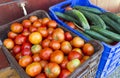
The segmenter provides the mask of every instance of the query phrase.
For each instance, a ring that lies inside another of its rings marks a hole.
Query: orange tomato
[[[38,17],[36,16],[30,16],[29,19],[31,22],[34,22],[38,20]]]
[[[44,25],[48,23],[50,19],[46,17],[42,19],[42,24]]]
[[[31,21],[26,19],[27,20],[24,20],[22,21],[22,25],[26,28],[30,27],[32,25]]]
[[[39,74],[42,70],[41,64],[38,62],[34,62],[30,64],[26,67],[26,73],[32,77],[33,77]]]
[[[14,41],[11,39],[8,38],[3,41],[4,46],[8,49],[12,49],[14,46]]]
[[[29,41],[33,44],[38,44],[42,41],[42,37],[40,33],[38,32],[34,32],[30,34],[29,37]]]
[[[48,27],[55,28],[57,27],[57,22],[53,20],[51,20],[47,23]]]

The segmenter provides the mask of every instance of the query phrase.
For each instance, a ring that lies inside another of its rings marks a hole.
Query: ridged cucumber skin
[[[102,35],[97,32],[96,32],[92,30],[86,30],[83,32],[89,35],[93,38],[97,40],[102,41],[108,43],[112,43],[114,41],[110,39],[105,37],[105,36]]]
[[[106,37],[111,39],[115,41],[120,41],[120,35],[111,31],[103,29],[104,28],[96,27],[91,27],[91,29],[103,35],[103,36],[107,36]]]
[[[102,13],[106,15],[113,20],[120,24],[120,17],[117,15],[113,13],[109,12],[104,12],[106,13]]]
[[[100,16],[106,24],[110,26],[115,30],[118,31],[116,32],[120,34],[120,25],[113,20],[107,16],[102,14],[101,16],[100,14]]]
[[[82,10],[91,12],[97,14],[101,14],[102,12],[98,9],[90,7],[84,6],[77,6],[79,5],[75,6],[74,5],[73,9]]]
[[[104,21],[103,21],[101,17],[93,13],[81,10],[80,10],[89,21],[94,25],[100,26],[104,29],[106,29],[106,25]]]
[[[65,20],[77,23],[78,25],[78,21],[72,17],[63,13],[57,12],[55,12],[56,16],[57,16]]]
[[[90,29],[90,27],[88,22],[85,16],[79,11],[74,9],[75,10],[71,10],[72,12],[71,13],[75,16],[79,23],[80,21],[81,25],[84,29]]]

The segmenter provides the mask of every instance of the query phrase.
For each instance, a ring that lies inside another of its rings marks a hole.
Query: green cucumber
[[[112,43],[114,41],[112,40],[108,38],[107,38],[99,33],[92,30],[85,30],[84,32],[89,35],[95,39],[100,40],[98,41],[102,41],[108,43]]]
[[[102,12],[98,9],[90,7],[84,6],[74,6],[73,9],[82,10],[91,12],[97,14],[101,14]]]
[[[96,27],[91,27],[91,29],[107,37],[108,38],[109,38],[115,41],[120,41],[120,35],[111,31],[103,29],[104,28]]]
[[[108,26],[110,26],[116,31],[118,31],[116,32],[120,34],[120,25],[113,20],[107,16],[102,14],[101,16],[100,14],[100,16]]]
[[[93,13],[81,10],[80,10],[85,16],[92,24],[92,25],[96,25],[102,27],[104,29],[106,29],[106,25],[104,21],[103,21],[101,17]]]

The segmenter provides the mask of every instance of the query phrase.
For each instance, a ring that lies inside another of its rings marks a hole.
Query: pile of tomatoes
[[[6,48],[11,52],[18,62],[21,67],[23,67],[28,75],[35,78],[67,78],[76,68],[90,57],[94,52],[94,48],[90,43],[86,43],[83,39],[77,36],[73,37],[70,32],[66,31],[65,31],[61,28],[57,27],[58,25],[54,20],[50,20],[50,19],[46,17],[44,18],[39,18],[36,16],[31,16],[27,19],[24,19],[21,23],[17,22],[13,23],[10,27],[10,31],[8,33],[8,38],[4,39],[3,43]]]

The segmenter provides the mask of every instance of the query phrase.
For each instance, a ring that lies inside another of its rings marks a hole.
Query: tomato
[[[49,60],[50,58],[50,56],[53,52],[51,48],[45,48],[41,50],[40,53],[40,58],[42,58],[44,60]]]
[[[91,57],[89,56],[83,56],[83,58],[82,59],[86,61],[87,60]]]
[[[44,70],[47,77],[52,78],[57,78],[59,75],[61,70],[59,65],[56,63],[49,63],[45,66]]]
[[[39,55],[40,54],[34,54],[32,57],[34,62],[39,62],[41,59]]]
[[[26,72],[29,76],[34,77],[39,74],[42,70],[41,64],[38,62],[34,62],[30,64],[26,67]]]
[[[42,19],[42,23],[43,25],[48,23],[50,19],[46,17]]]
[[[47,30],[49,35],[51,35],[53,33],[54,29],[55,28],[48,28]]]
[[[40,63],[43,69],[48,63],[48,61],[44,60],[41,60]]]
[[[93,54],[94,54],[94,49],[93,45],[89,43],[85,43],[82,49],[84,54],[90,56]]]
[[[26,43],[23,43],[21,47],[23,49],[27,49],[25,48],[31,49],[32,44],[28,42],[24,42]]]
[[[82,50],[79,48],[75,48],[71,51],[75,51],[81,54],[82,55],[83,55]]]
[[[65,69],[67,65],[68,61],[69,62],[67,58],[68,57],[65,57],[60,65],[62,69]]]
[[[29,37],[29,41],[33,44],[38,44],[42,41],[42,37],[40,33],[38,32],[34,32],[30,34]]]
[[[71,41],[72,40],[72,36],[70,32],[66,32],[64,33],[65,37],[66,42],[67,41]]]
[[[42,22],[42,18],[39,18],[38,20],[41,24]]]
[[[52,50],[56,50],[60,49],[60,43],[58,41],[52,40],[50,43],[50,48],[54,49]]]
[[[72,47],[70,43],[71,42],[65,41],[64,40],[61,44],[61,50],[66,54],[67,54],[72,51]]]
[[[42,36],[43,37],[47,37],[48,36],[48,32],[46,27],[39,27],[38,30],[38,32],[40,32]]]
[[[57,28],[52,32],[60,32],[64,34],[64,30],[61,28]]]
[[[57,32],[53,32],[52,36],[53,40],[55,40],[59,42],[61,42],[65,40],[64,34],[62,32],[56,31]]]
[[[76,27],[74,23],[72,22],[68,22],[67,25],[72,28],[75,29]]]
[[[23,58],[22,57],[22,55],[23,54],[19,53],[15,55],[16,60],[19,61],[19,59]]]
[[[11,31],[8,33],[8,38],[15,39],[15,38],[17,35],[18,34]]]
[[[62,69],[64,70],[61,70],[61,72],[59,76],[59,78],[66,78],[72,73],[68,70],[66,69]]]
[[[21,33],[23,31],[23,27],[22,24],[16,22],[16,23],[11,24],[10,28],[12,32],[19,33]]]
[[[53,40],[52,35],[48,35],[47,39],[52,40],[52,38]]]
[[[38,17],[36,16],[30,16],[29,19],[32,23],[38,20]]]
[[[22,48],[21,52],[23,56],[28,55],[30,55],[31,57],[32,53],[31,50],[27,48],[23,49]]]
[[[19,59],[19,65],[23,67],[25,67],[29,65],[31,62],[32,64],[32,57],[28,55],[24,56],[23,57]]]
[[[50,57],[50,61],[53,62],[57,63],[58,64],[62,63],[62,62],[64,59],[64,55],[62,51],[58,50],[54,51],[53,53],[51,53]]]
[[[14,41],[11,39],[8,38],[3,41],[4,46],[8,49],[12,49],[14,46]]]
[[[72,72],[81,64],[79,59],[74,59],[70,61],[67,63],[67,69],[71,72]]]
[[[17,45],[16,44],[13,48],[14,55],[15,54],[16,54],[20,53],[21,49],[21,46]]]
[[[66,11],[71,10],[72,10],[72,7],[71,6],[67,6],[65,9]]]
[[[29,36],[30,32],[31,31],[25,31],[21,33],[23,34],[21,35],[25,36]]]
[[[22,21],[22,25],[26,28],[29,28],[32,24],[30,20],[25,19],[25,20]]]
[[[31,49],[31,50],[33,54],[40,53],[41,48],[42,49],[41,45],[37,44],[36,44],[32,46]]]
[[[21,35],[16,36],[15,41],[16,44],[21,45],[26,42],[27,38],[27,37],[20,34]]]
[[[79,53],[75,51],[71,51],[68,55],[68,60],[78,59],[82,59],[82,55]]]
[[[42,73],[38,74],[35,78],[47,78],[45,74],[46,73]]]
[[[84,40],[82,38],[78,37],[74,37],[71,44],[72,44],[72,46],[76,48],[80,48],[83,47],[84,43]]]
[[[45,48],[49,47],[50,41],[49,39],[44,39],[46,40],[43,40],[41,44],[43,48]]]
[[[35,21],[33,24],[34,27],[40,27],[42,25],[39,21]]]
[[[55,28],[57,27],[57,22],[53,20],[51,20],[47,23],[48,27]]]
[[[30,26],[29,29],[30,32],[36,32],[37,30],[37,28],[33,26]]]

